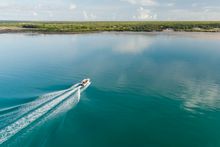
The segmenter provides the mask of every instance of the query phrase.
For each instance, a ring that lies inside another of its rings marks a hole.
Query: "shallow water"
[[[196,146],[201,147],[220,146],[220,75],[220,34],[216,33],[101,33],[97,34],[53,35],[19,34],[0,34],[0,110],[34,101],[44,94],[65,89],[87,77],[91,78],[92,82],[89,88],[82,93],[80,102],[63,113],[57,114],[66,107],[60,107],[51,119],[44,119],[32,125],[27,129],[19,131],[16,135],[6,141],[5,146],[40,147],[80,146],[85,147],[107,147],[117,146],[121,147],[148,146],[159,147],[164,146],[168,147],[173,146]],[[0,113],[0,122],[4,117],[4,113]]]

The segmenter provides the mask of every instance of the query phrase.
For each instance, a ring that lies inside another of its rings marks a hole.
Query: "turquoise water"
[[[79,104],[74,103],[67,109],[66,105],[55,108],[46,116],[37,119],[5,141],[1,146],[24,147],[68,147],[72,146],[79,147],[143,147],[147,146],[152,147],[183,147],[187,146],[200,147],[213,147],[220,146],[220,34],[200,33],[101,33],[97,34],[53,35],[19,34],[0,34],[0,109],[4,109],[32,102],[33,105],[26,107],[32,110],[39,100],[43,100],[41,96],[56,91],[65,90],[88,76],[93,82],[81,95]],[[0,111],[0,130],[18,119],[24,117],[23,110],[16,112],[17,107],[10,116],[6,117],[8,112]]]

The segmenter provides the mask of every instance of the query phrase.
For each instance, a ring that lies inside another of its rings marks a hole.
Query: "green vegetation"
[[[89,32],[112,31],[119,31],[142,32],[163,31],[166,30],[180,31],[195,32],[220,32],[220,21],[178,21],[174,22],[168,21],[150,21],[122,22],[23,22],[10,21],[6,22],[0,22],[0,32],[30,32],[53,33],[78,33]]]

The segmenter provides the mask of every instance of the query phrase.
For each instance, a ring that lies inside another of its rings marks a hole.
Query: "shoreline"
[[[95,32],[71,33],[60,33],[62,32],[56,33],[49,33],[31,32],[26,32],[28,31],[23,32],[19,31],[21,32],[14,32],[0,33],[0,35],[14,34],[21,35],[36,36],[41,35],[45,36],[50,35],[61,35],[59,36],[66,35],[103,35],[139,35],[158,36],[156,35],[164,36],[175,37],[179,36],[186,37],[209,40],[220,40],[220,32],[190,32],[176,31],[168,32],[164,31],[158,32],[160,31],[148,32],[138,32],[118,31],[109,31],[111,32],[103,31]]]
[[[220,21],[145,21],[117,22],[21,22],[14,22],[0,21],[0,33],[28,33],[51,34],[80,34],[89,33],[112,32],[210,32],[214,33],[216,32],[220,32]]]
[[[105,31],[101,32],[92,32],[74,33],[48,33],[30,32],[14,32],[0,33],[0,35],[14,34],[23,35],[33,36],[44,35],[44,36],[51,35],[61,35],[59,36],[66,35],[102,35],[142,35],[155,36],[159,35],[163,36],[165,35],[171,37],[175,37],[179,36],[186,37],[202,39],[208,39],[208,40],[212,39],[216,40],[220,40],[220,32],[185,32],[181,31],[177,32],[178,31],[168,32],[124,32],[126,31],[122,32],[112,31],[110,32]]]
[[[43,34],[47,35],[48,33],[48,35],[57,34],[62,34],[60,35],[65,34],[63,35],[68,34],[66,35],[71,34],[69,35],[74,34],[88,34],[105,33],[129,33],[134,34],[132,33],[142,34],[146,34],[144,33],[150,34],[159,33],[164,34],[185,33],[203,33],[216,34],[220,33],[220,31],[85,31],[79,32],[81,31],[75,32],[65,32],[55,31],[51,32],[43,31],[27,30],[4,30],[0,29],[0,34],[5,34],[16,33],[20,34],[19,33],[23,34],[21,33],[34,34]]]

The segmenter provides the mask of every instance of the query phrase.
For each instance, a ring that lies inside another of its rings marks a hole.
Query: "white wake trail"
[[[78,102],[80,98],[80,89],[78,88],[74,88],[74,86],[66,90],[55,93],[54,92],[54,96],[49,95],[51,94],[45,95],[48,96],[49,100],[44,100],[39,103],[37,103],[39,107],[36,108],[35,103],[32,103],[28,106],[34,106],[32,107],[21,108],[24,109],[21,111],[27,111],[26,109],[31,112],[29,112],[22,117],[4,128],[0,130],[0,145],[6,141],[20,131],[28,126],[36,120],[44,115],[58,105],[76,93]]]
[[[30,111],[37,108],[46,103],[52,100],[57,97],[72,89],[67,89],[65,90],[59,91],[46,94],[39,97],[38,98],[38,99],[32,102],[23,104],[16,106],[1,110],[0,111],[0,112],[4,114],[1,114],[0,117],[0,127],[2,128],[4,126],[9,124],[13,122]]]

